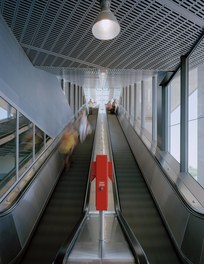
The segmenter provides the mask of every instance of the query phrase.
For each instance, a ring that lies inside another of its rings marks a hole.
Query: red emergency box
[[[112,163],[109,161],[108,160],[107,155],[97,155],[96,157],[96,161],[94,162],[92,162],[91,177],[91,182],[95,177],[96,179],[96,210],[102,211],[108,209],[108,176],[112,181]]]

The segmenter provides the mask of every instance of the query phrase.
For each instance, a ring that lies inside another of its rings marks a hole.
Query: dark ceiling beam
[[[99,68],[103,68],[99,65],[95,64],[80,60],[81,59],[74,58],[64,55],[60,54],[50,51],[44,49],[29,45],[21,43],[21,45],[23,48],[27,48],[28,49],[33,50],[44,53],[50,55],[60,58],[61,58],[75,62],[85,65],[92,67]]]
[[[181,61],[178,66],[174,72],[168,72],[165,77],[163,81],[162,81],[160,85],[162,85],[167,86],[169,82],[170,82],[180,69],[181,67]],[[191,55],[196,49],[203,39],[204,37],[204,29],[202,32],[189,51],[190,52],[188,52],[184,55],[182,56],[186,56],[184,57],[189,58]]]

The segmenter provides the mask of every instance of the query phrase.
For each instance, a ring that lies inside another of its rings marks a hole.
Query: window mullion
[[[180,121],[181,125],[180,148],[180,171],[183,172],[187,172],[188,170],[188,58],[185,56],[181,56],[181,123]]]

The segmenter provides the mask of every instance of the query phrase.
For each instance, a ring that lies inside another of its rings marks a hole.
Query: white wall
[[[15,107],[23,114],[33,122],[41,129],[51,137],[56,137],[68,122],[73,114],[62,91],[60,83],[55,76],[44,71],[38,69],[33,66],[13,35],[11,34],[9,29],[1,16],[0,17],[0,95]]]

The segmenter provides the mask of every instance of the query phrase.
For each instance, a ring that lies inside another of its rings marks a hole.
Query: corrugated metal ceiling
[[[107,41],[101,41],[94,38],[91,30],[95,19],[100,10],[99,0],[0,0],[0,12],[8,25],[34,66],[38,67],[59,75],[69,76],[70,79],[77,78],[83,82],[83,77],[91,74],[91,78],[98,73],[98,69],[105,68],[111,76],[117,76],[121,75],[127,79],[137,72],[146,71],[146,74],[153,71],[174,71],[178,66],[180,62],[180,56],[186,54],[191,48],[202,33],[204,24],[204,1],[182,0],[111,0],[111,9],[116,16],[121,26],[121,31],[118,37],[113,40]]]

